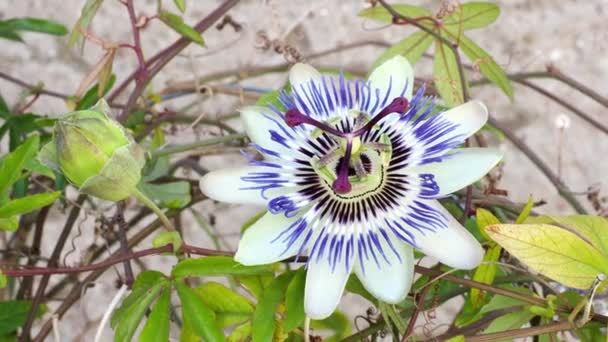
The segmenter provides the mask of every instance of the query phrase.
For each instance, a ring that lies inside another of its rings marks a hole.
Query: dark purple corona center
[[[395,97],[393,101],[374,116],[363,127],[359,128],[352,132],[342,132],[335,128],[330,126],[326,123],[318,121],[311,117],[302,113],[296,108],[289,109],[284,115],[284,119],[288,126],[295,127],[303,124],[307,124],[316,127],[329,134],[346,139],[346,149],[343,157],[338,166],[337,179],[332,183],[332,188],[336,193],[345,194],[352,190],[352,186],[348,178],[349,176],[350,162],[352,150],[353,139],[360,136],[369,131],[382,119],[393,113],[402,114],[407,111],[409,104],[408,100],[404,97]]]

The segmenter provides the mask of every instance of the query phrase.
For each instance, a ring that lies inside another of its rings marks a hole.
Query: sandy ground
[[[228,28],[219,31],[214,28],[203,34],[208,47],[192,46],[165,68],[151,84],[150,91],[159,91],[170,81],[184,81],[219,71],[284,63],[283,56],[256,48],[256,32],[265,31],[270,38],[285,39],[304,55],[345,44],[368,39],[395,42],[411,32],[411,28],[397,27],[387,28],[355,16],[365,5],[363,1],[260,1],[242,1],[230,14],[245,27],[240,34]],[[608,34],[605,18],[608,11],[608,2],[601,0],[587,1],[512,0],[498,1],[503,11],[497,22],[487,29],[470,32],[470,36],[493,55],[508,72],[539,71],[551,62],[565,73],[606,95]],[[608,140],[598,131],[566,109],[527,89],[515,85],[516,96],[513,104],[494,87],[474,89],[472,95],[485,101],[495,117],[512,129],[539,154],[574,192],[584,192],[590,186],[606,187]],[[101,49],[89,43],[83,53],[66,47],[66,39],[26,33],[24,45],[0,39],[0,70],[31,83],[42,82],[52,89],[66,93],[74,93],[80,82],[101,56]],[[572,213],[571,209],[543,175],[517,150],[505,141],[497,143],[506,153],[504,175],[500,184],[514,201],[525,201],[530,194],[548,202],[538,211],[559,214]],[[109,271],[59,323],[63,341],[91,340],[106,304],[116,291],[114,286],[115,272]],[[78,17],[84,0],[39,1],[3,0],[0,4],[0,18],[30,16],[54,19],[71,27]],[[113,42],[131,42],[131,33],[126,12],[117,0],[104,2],[90,29],[97,35]],[[260,208],[206,203],[194,208],[205,216],[213,212],[217,219],[216,226],[227,242],[226,248],[235,249],[238,228]],[[316,65],[366,70],[381,52],[381,48],[369,46],[338,53],[312,61]],[[537,82],[598,120],[607,122],[605,108],[564,85],[547,80]],[[176,39],[177,35],[155,20],[143,33],[142,38],[146,56],[150,56]],[[202,101],[193,114],[219,115],[232,113],[240,101],[233,97],[217,95]],[[90,228],[94,212],[81,223],[82,236],[75,240],[78,249],[66,259],[68,265],[78,264],[84,247],[97,240]],[[33,104],[32,111],[56,116],[67,111],[63,101],[45,97]],[[189,0],[186,21],[193,24],[220,2]],[[134,69],[136,59],[130,51],[120,50],[113,70],[121,79]],[[244,85],[265,88],[277,87],[284,82],[284,74],[245,80]],[[210,158],[203,160],[204,168],[215,169],[227,164],[244,164],[243,158],[236,154],[225,158]],[[193,244],[210,244],[209,240],[195,224],[186,227],[186,239]],[[343,301],[342,308],[352,316],[365,311],[366,306],[352,296]],[[7,101],[14,101],[22,90],[0,79],[0,91]],[[136,0],[137,11],[150,15],[156,12],[156,0]],[[167,257],[146,260],[148,267],[169,270],[174,260]],[[53,247],[58,226],[47,229],[43,253],[48,255]],[[185,129],[178,134],[181,141],[190,141],[204,133]],[[423,60],[415,66],[419,75],[430,76],[430,62]],[[438,9],[439,1],[410,1],[434,9]],[[178,109],[191,99],[168,103],[168,107]],[[556,122],[565,119],[570,124],[560,131]],[[111,330],[105,330],[104,340],[111,340]],[[165,0],[164,7],[173,9],[173,2]],[[457,307],[453,304],[444,314],[449,314]],[[60,213],[54,212],[52,217],[61,218]],[[0,151],[7,151],[4,143]],[[561,154],[561,168],[557,162]]]

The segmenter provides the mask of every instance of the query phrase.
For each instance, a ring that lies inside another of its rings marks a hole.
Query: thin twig
[[[51,269],[57,267],[63,248],[80,213],[81,207],[87,197],[86,195],[79,195],[69,214],[64,226],[57,241],[48,263],[48,268]],[[27,318],[22,328],[21,334],[19,337],[19,341],[24,342],[29,340],[31,327],[38,311],[38,307],[42,302],[46,288],[50,279],[50,274],[43,276],[37,288],[36,294],[33,299],[30,311],[29,310]]]
[[[9,75],[5,73],[0,71],[0,78],[4,79],[20,86],[29,90],[35,94],[41,94],[62,99],[68,99],[69,95],[45,89],[41,86],[37,85],[33,85],[18,79],[18,78]]]
[[[521,152],[525,154],[548,179],[558,191],[558,192],[574,209],[578,214],[587,214],[587,211],[568,188],[551,169],[530,147],[521,140],[508,128],[490,116],[488,122],[502,132]]]

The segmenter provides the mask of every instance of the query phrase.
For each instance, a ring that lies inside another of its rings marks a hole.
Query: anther
[[[318,128],[326,132],[336,136],[343,137],[344,133],[337,130],[322,122],[317,121],[313,118],[302,113],[296,108],[291,108],[284,114],[284,119],[288,126],[293,127],[297,126],[301,124],[308,124]]]
[[[384,108],[362,127],[351,133],[355,136],[359,136],[369,130],[381,120],[385,117],[393,113],[397,113],[401,114],[407,111],[409,104],[408,100],[404,97],[395,97],[391,103]]]

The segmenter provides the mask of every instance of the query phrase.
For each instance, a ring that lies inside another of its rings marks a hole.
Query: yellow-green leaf
[[[501,89],[509,98],[513,99],[513,89],[509,79],[504,71],[489,54],[470,39],[462,34],[458,40],[460,48],[473,64],[478,67],[480,72]]]
[[[444,43],[436,39],[436,44],[434,60],[433,76],[435,87],[445,104],[449,107],[454,107],[464,102],[464,98],[460,73],[456,57],[451,48]]]
[[[411,18],[432,16],[432,13],[426,9],[418,6],[406,4],[396,4],[391,6],[395,11],[404,16],[411,17]],[[379,5],[362,10],[358,15],[366,18],[388,23],[391,23],[393,18],[391,14],[382,6]]]
[[[55,192],[41,193],[12,200],[6,204],[0,207],[0,218],[7,219],[13,216],[20,215],[36,210],[51,204],[61,195],[61,191],[57,191]]]
[[[495,21],[500,14],[500,8],[495,4],[488,2],[467,2],[457,7],[456,10],[443,18],[444,27],[450,29],[450,27],[460,27],[464,30],[467,30],[486,27]]]
[[[413,65],[418,61],[429,47],[433,41],[433,36],[423,31],[418,31],[388,48],[382,54],[373,64],[372,70],[384,62],[397,55],[402,55]]]
[[[532,196],[530,194],[528,201],[522,211],[518,216],[515,222],[516,224],[520,224],[524,223],[527,219],[534,205],[534,201]]]
[[[254,306],[248,299],[217,282],[207,282],[193,290],[208,308],[215,312],[218,322],[222,326],[227,326],[242,323],[251,318],[254,311]]]
[[[159,17],[163,22],[175,31],[181,35],[193,41],[202,46],[205,46],[205,43],[199,32],[190,26],[186,24],[181,16],[171,13],[165,10],[161,10]]]
[[[541,216],[528,218],[525,222],[528,223],[541,223],[554,224],[562,226],[566,229],[569,229],[581,236],[592,245],[606,257],[608,258],[608,220],[605,218],[597,216],[583,215],[573,215],[569,216]]]
[[[567,286],[582,289],[588,289],[599,274],[608,274],[608,259],[604,256],[588,241],[574,231],[559,226],[544,224],[524,224],[520,225],[506,224],[487,226],[486,231],[490,237],[510,253],[532,269],[546,276]]]
[[[86,30],[90,24],[95,14],[101,5],[104,0],[87,0],[81,12],[81,15],[76,23],[73,28],[69,38],[68,45],[70,48],[80,38],[81,34],[80,30]]]
[[[491,225],[500,224],[499,219],[494,216],[491,212],[487,210],[479,207],[476,211],[476,222],[479,230],[486,240],[491,240],[485,231],[485,227]]]
[[[186,8],[186,4],[185,0],[174,0],[174,2],[176,6],[179,10],[180,12],[184,13]]]
[[[487,284],[492,284],[496,275],[497,267],[495,263],[499,259],[502,249],[500,245],[495,244],[489,248],[483,258],[483,262],[475,271],[472,280]],[[474,308],[479,308],[484,302],[486,293],[476,288],[472,288],[470,294],[470,299]]]

